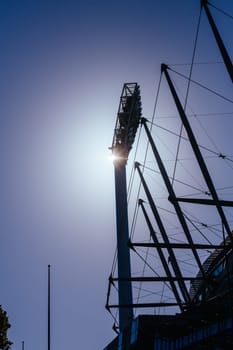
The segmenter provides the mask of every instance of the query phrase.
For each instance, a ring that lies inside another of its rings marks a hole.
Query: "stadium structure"
[[[173,79],[176,74],[187,81],[186,92],[188,93],[192,84],[221,100],[219,109],[215,112],[209,112],[209,106],[202,115],[212,118],[207,121],[208,132],[214,131],[221,134],[220,127],[232,128],[232,112],[224,112],[230,117],[224,119],[223,104],[232,105],[233,99],[193,79],[191,74],[194,62],[194,56],[188,77],[166,64],[161,64],[161,77],[165,80],[168,98],[172,101],[175,112],[171,117],[155,119],[158,98],[156,98],[155,111],[151,119],[143,115],[139,83],[125,83],[122,90],[111,148],[114,160],[116,211],[117,252],[109,279],[106,307],[113,317],[116,336],[103,350],[122,350],[233,349],[233,302],[232,291],[233,287],[232,216],[233,201],[227,196],[232,188],[232,176],[227,174],[227,169],[232,169],[231,148],[231,141],[223,137],[219,146],[214,149],[212,139],[207,134],[203,119],[198,119],[198,114],[187,112],[187,96],[182,100]],[[213,18],[210,1],[201,0],[201,11],[205,14],[223,61],[227,83],[232,89],[233,75],[233,66],[230,56]],[[127,189],[126,168],[133,145],[135,145],[135,155],[128,188]],[[142,132],[144,133],[145,155],[142,162],[136,160]],[[169,162],[166,151],[168,143],[174,154],[174,160]],[[221,116],[221,120],[214,127],[214,122]],[[130,207],[130,197],[135,205]]]

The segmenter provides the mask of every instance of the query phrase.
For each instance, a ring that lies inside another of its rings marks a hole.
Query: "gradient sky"
[[[0,5],[0,92],[1,110],[0,147],[1,177],[0,188],[1,257],[0,272],[2,282],[0,296],[0,303],[7,312],[12,326],[8,336],[14,343],[12,350],[21,349],[21,342],[25,340],[25,350],[45,350],[47,345],[47,265],[51,263],[52,302],[51,349],[61,350],[65,348],[91,350],[104,348],[115,336],[112,330],[113,320],[105,309],[107,282],[115,249],[115,221],[113,168],[108,158],[122,85],[126,82],[138,82],[141,87],[144,116],[151,116],[162,63],[185,63],[191,61],[194,40],[200,6],[197,0],[94,1],[64,0],[1,0]],[[206,60],[221,59],[206,21],[203,15],[199,51]],[[216,19],[226,42],[232,53],[232,36],[225,17],[217,15]],[[225,0],[224,10],[233,14],[232,0]],[[221,7],[223,1],[215,0],[214,4]]]

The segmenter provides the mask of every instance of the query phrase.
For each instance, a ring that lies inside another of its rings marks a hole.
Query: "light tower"
[[[113,139],[112,148],[113,160],[115,172],[115,188],[116,210],[117,242],[118,266],[118,288],[119,310],[119,328],[121,332],[133,319],[132,296],[132,288],[130,280],[131,275],[130,256],[128,244],[129,236],[128,221],[127,198],[126,167],[129,153],[132,147],[140,120],[141,112],[141,105],[140,90],[137,83],[125,83],[123,87],[117,116]]]

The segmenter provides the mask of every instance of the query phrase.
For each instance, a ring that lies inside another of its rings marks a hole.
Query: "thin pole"
[[[24,341],[22,341],[22,350],[24,350]]]
[[[48,265],[48,350],[50,350],[50,267],[52,266]]]

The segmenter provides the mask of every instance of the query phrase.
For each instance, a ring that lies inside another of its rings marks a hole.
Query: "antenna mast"
[[[48,265],[48,350],[50,350],[50,342],[51,344],[50,337],[50,267],[52,266]]]

